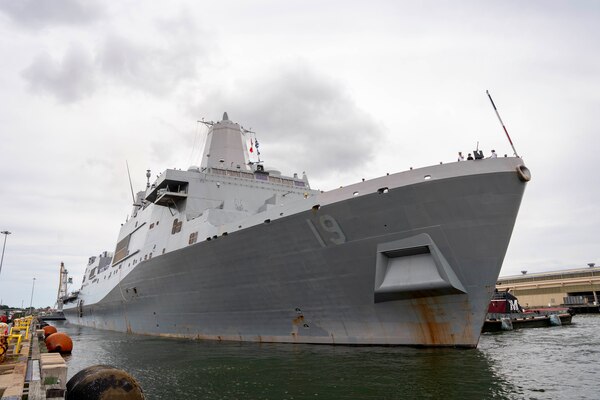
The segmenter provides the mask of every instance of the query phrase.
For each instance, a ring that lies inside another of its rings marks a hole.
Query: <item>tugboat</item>
[[[508,291],[499,291],[496,289],[488,308],[488,312],[482,329],[482,333],[503,331],[524,328],[529,328],[555,326],[567,325],[571,324],[572,316],[571,310],[567,308],[529,309],[525,309],[518,303],[518,299]]]

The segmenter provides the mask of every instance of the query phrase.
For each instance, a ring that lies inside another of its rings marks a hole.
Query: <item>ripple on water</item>
[[[573,318],[573,325],[548,328],[529,329],[502,333],[497,335],[482,335],[479,349],[487,354],[496,366],[496,372],[523,390],[523,394],[528,398],[548,399],[565,398],[596,399],[600,390],[600,383],[593,377],[600,372],[600,360],[597,356],[599,340],[593,335],[600,327],[600,315],[578,315]]]
[[[530,329],[482,335],[478,350],[420,349],[397,347],[360,347],[208,342],[156,338],[101,331],[61,323],[58,329],[68,333],[74,341],[74,352],[67,360],[70,377],[82,368],[96,364],[110,364],[127,371],[139,380],[149,399],[224,399],[241,398],[264,399],[393,399],[408,398],[431,399],[545,399],[568,398],[595,399],[600,391],[600,383],[593,377],[600,373],[599,346],[600,340],[595,337],[600,327],[600,316],[579,315],[573,318],[574,325],[549,328]]]

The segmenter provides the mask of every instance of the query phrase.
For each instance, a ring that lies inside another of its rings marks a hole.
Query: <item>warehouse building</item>
[[[519,303],[525,307],[583,306],[598,306],[600,297],[600,267],[595,267],[595,263],[590,263],[587,268],[566,270],[542,273],[528,273],[523,270],[521,275],[508,276],[499,278],[496,286],[498,290],[508,290],[519,299]]]

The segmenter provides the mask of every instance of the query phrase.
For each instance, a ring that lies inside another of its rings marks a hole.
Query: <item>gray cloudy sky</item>
[[[325,190],[391,172],[455,160],[456,151],[471,152],[478,142],[485,152],[512,153],[484,91],[491,92],[515,144],[534,176],[526,192],[501,275],[585,266],[589,261],[600,264],[599,213],[600,183],[596,169],[600,152],[598,114],[600,103],[600,3],[596,1],[381,1],[359,2],[335,1],[181,1],[142,3],[135,1],[105,2],[86,0],[0,0],[0,230],[10,230],[0,281],[0,300],[12,306],[29,305],[33,276],[36,280],[34,306],[52,305],[56,297],[59,263],[64,260],[78,287],[89,256],[113,249],[120,225],[130,211],[131,202],[125,164],[128,160],[135,186],[143,186],[147,167],[156,174],[165,169],[198,164],[204,128],[197,126],[197,119],[219,120],[225,110],[233,120],[256,131],[265,163],[287,174],[306,171],[313,187]]]

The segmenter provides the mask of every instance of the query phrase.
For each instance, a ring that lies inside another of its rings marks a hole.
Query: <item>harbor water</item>
[[[365,347],[215,342],[167,339],[118,333],[74,326],[63,321],[56,321],[51,324],[72,337],[74,345],[73,353],[66,357],[70,377],[88,365],[107,364],[126,370],[139,381],[149,399],[452,399],[598,399],[600,395],[600,315],[577,315],[570,326],[528,329],[482,335],[477,349],[439,349],[392,347]]]

